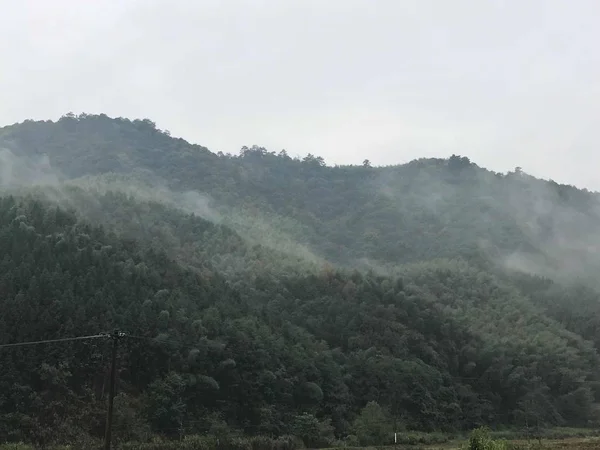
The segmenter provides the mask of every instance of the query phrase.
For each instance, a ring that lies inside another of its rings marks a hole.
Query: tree
[[[312,154],[301,160],[254,146],[235,156],[219,154],[162,133],[150,122],[113,119],[101,114],[14,125],[0,129],[0,148],[19,148],[19,159],[32,162],[10,170],[20,187],[0,197],[0,343],[59,338],[123,329],[139,338],[124,341],[120,353],[118,432],[131,437],[175,432],[182,425],[194,433],[289,434],[297,416],[298,432],[314,440],[332,425],[337,436],[350,436],[366,405],[375,399],[385,416],[401,417],[407,429],[457,431],[481,425],[508,426],[534,422],[580,426],[595,423],[594,401],[600,397],[600,295],[597,277],[600,261],[590,243],[598,242],[597,194],[528,177],[502,176],[476,166],[467,157],[430,158],[390,167],[326,166],[324,160]],[[0,441],[67,443],[76,436],[101,437],[109,369],[107,351],[100,342],[76,342],[55,347],[0,349]],[[32,189],[38,173],[40,148],[68,182]],[[532,266],[543,278],[506,269]],[[5,177],[8,161],[17,160],[3,150],[0,172]],[[368,442],[371,427],[362,428]]]
[[[353,424],[354,431],[362,446],[387,445],[393,442],[393,432],[391,421],[386,413],[377,402],[371,401],[363,408],[359,415],[355,420]]]
[[[329,446],[334,437],[333,432],[333,428],[328,420],[321,422],[314,415],[307,413],[303,413],[303,414],[295,416],[292,427],[292,434],[302,439],[305,445],[309,448],[317,448]]]

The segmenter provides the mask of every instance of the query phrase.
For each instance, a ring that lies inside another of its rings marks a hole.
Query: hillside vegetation
[[[598,194],[535,179],[517,170],[505,176],[484,170],[463,157],[417,161],[394,167],[349,166],[329,167],[318,157],[293,158],[256,147],[243,149],[238,156],[215,154],[158,130],[152,122],[83,115],[66,116],[57,122],[24,122],[0,130],[0,344],[106,332],[118,328],[130,334],[121,347],[115,438],[144,441],[154,434],[175,437],[184,434],[295,436],[311,447],[342,441],[367,445],[388,444],[395,430],[456,432],[481,426],[595,426],[600,423],[600,298],[597,290]],[[0,441],[75,442],[103,435],[110,341],[98,340],[0,350]]]

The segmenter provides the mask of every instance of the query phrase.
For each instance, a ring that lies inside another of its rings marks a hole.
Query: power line
[[[76,341],[89,340],[102,338],[106,339],[111,338],[113,341],[111,364],[111,372],[109,388],[109,398],[106,423],[105,436],[105,442],[104,449],[110,450],[111,444],[111,435],[114,395],[115,397],[116,373],[116,363],[119,339],[126,336],[125,332],[115,331],[112,333],[103,333],[92,335],[34,341],[20,342],[0,345],[0,349],[45,344],[60,343]]]
[[[117,374],[117,360],[118,344],[120,339],[127,337],[134,339],[149,341],[153,338],[131,335],[121,331],[116,330],[111,333],[101,333],[93,335],[80,336],[64,338],[33,341],[20,342],[0,345],[0,349],[37,345],[43,344],[62,343],[76,341],[89,340],[102,338],[107,339],[112,339],[113,343],[112,349],[109,390],[109,397],[105,429],[104,450],[110,450],[112,438],[112,427],[113,405],[114,400]]]
[[[65,342],[74,341],[95,339],[102,338],[108,338],[112,336],[108,333],[101,333],[101,334],[82,336],[66,338],[54,339],[35,341],[20,342],[7,344],[0,344],[0,349],[4,348],[33,345],[46,344]]]
[[[64,338],[34,341],[30,341],[4,344],[0,344],[0,349],[5,348],[43,344],[60,343],[73,341],[88,340],[100,338],[105,338],[107,339],[115,337],[110,333],[99,333],[101,334]],[[154,344],[169,344],[177,346],[185,345],[185,342],[168,338],[164,338],[157,336],[140,336],[134,335],[124,332],[119,332],[119,337],[145,341]]]

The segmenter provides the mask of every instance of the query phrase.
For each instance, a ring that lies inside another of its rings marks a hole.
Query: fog
[[[597,274],[600,269],[600,195],[567,188],[560,189],[555,183],[539,180],[526,174],[520,174],[518,184],[508,182],[508,211],[530,244],[537,247],[540,255],[534,255],[525,251],[516,251],[507,256],[503,263],[508,267],[517,270],[525,271],[557,279],[584,279],[598,284]]]
[[[430,246],[442,242],[463,242],[465,234],[476,243],[482,255],[498,266],[511,270],[567,281],[582,280],[598,285],[597,274],[600,269],[600,194],[579,190],[571,186],[560,186],[554,182],[536,178],[524,172],[511,171],[504,174],[495,173],[473,165],[448,178],[447,161],[439,160],[434,164],[426,164],[423,169],[409,171],[406,166],[384,170],[370,183],[375,196],[382,195],[402,213],[413,215],[427,215],[429,221],[439,221],[441,229],[436,236],[430,236]],[[360,262],[370,268],[386,272],[390,268],[374,260],[364,259]],[[516,249],[504,242],[522,242]],[[419,167],[421,162],[413,162],[408,166]],[[497,223],[503,223],[507,228],[500,228]]]
[[[256,209],[252,212],[223,205],[215,205],[214,201],[209,195],[191,190],[178,192],[168,188],[168,182],[149,170],[135,170],[127,175],[110,173],[93,176],[89,175],[72,179],[68,179],[61,175],[59,170],[51,166],[48,155],[43,155],[38,158],[18,157],[12,150],[0,149],[0,194],[28,195],[32,193],[65,208],[75,210],[86,220],[93,218],[106,225],[115,225],[109,217],[103,218],[99,198],[110,193],[122,193],[140,203],[158,203],[173,209],[173,213],[180,212],[194,215],[215,224],[223,224],[235,231],[252,245],[257,244],[267,247],[277,253],[282,260],[281,264],[289,269],[290,264],[296,264],[306,270],[310,270],[314,264],[323,265],[326,260],[292,237],[298,226],[288,219],[261,214]],[[161,224],[161,235],[166,240],[176,245],[178,231],[166,224]],[[149,220],[144,217],[131,218],[136,221]],[[239,260],[237,265],[241,272],[243,261]]]
[[[59,173],[51,167],[49,158],[45,155],[35,158],[17,157],[11,150],[0,148],[0,187],[5,188],[13,188],[31,186],[54,185],[58,185],[60,178]]]
[[[430,245],[451,245],[468,237],[487,259],[506,269],[564,280],[584,279],[596,283],[596,274],[600,267],[600,203],[598,195],[538,179],[522,172],[494,173],[471,164],[468,172],[461,172],[457,177],[469,177],[467,184],[457,184],[437,170],[449,163],[438,159],[435,164],[417,161],[405,166],[375,169],[376,176],[365,188],[387,199],[400,215],[407,214],[414,220],[424,214],[427,220],[441,224],[436,236],[429,236]],[[74,208],[83,214],[97,208],[94,198],[112,192],[120,192],[140,202],[156,202],[187,214],[193,214],[214,224],[223,224],[234,230],[251,244],[259,244],[297,260],[318,266],[327,265],[327,258],[320,249],[307,244],[305,225],[294,219],[256,208],[218,204],[208,194],[191,190],[180,192],[169,189],[169,182],[150,170],[135,170],[129,174],[106,174],[67,179],[52,165],[47,155],[33,157],[17,156],[18,150],[0,149],[0,186],[4,192],[25,193],[34,188],[46,198],[67,208]],[[356,259],[336,261],[347,267],[368,268],[380,273],[395,272],[393,261],[379,261],[365,255]],[[465,222],[463,207],[470,213],[479,209],[480,213]],[[164,234],[170,239],[176,239],[178,231],[173,229]],[[517,248],[504,246],[503,242],[516,242],[523,242]],[[443,252],[422,258],[455,256]],[[504,229],[497,226],[499,220],[509,225]],[[84,198],[74,188],[86,191]]]

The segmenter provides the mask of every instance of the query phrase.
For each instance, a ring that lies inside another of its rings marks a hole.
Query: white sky
[[[375,164],[394,164],[425,156],[466,155],[480,165],[502,172],[520,166],[531,174],[600,191],[600,151],[600,27],[600,0],[81,0],[0,0],[0,125],[31,119],[56,119],[66,112],[106,113],[111,116],[153,119],[160,128],[216,151],[237,153],[241,146],[257,144],[279,152],[283,147],[293,154],[313,153],[324,157],[328,163],[359,163],[367,157]]]

